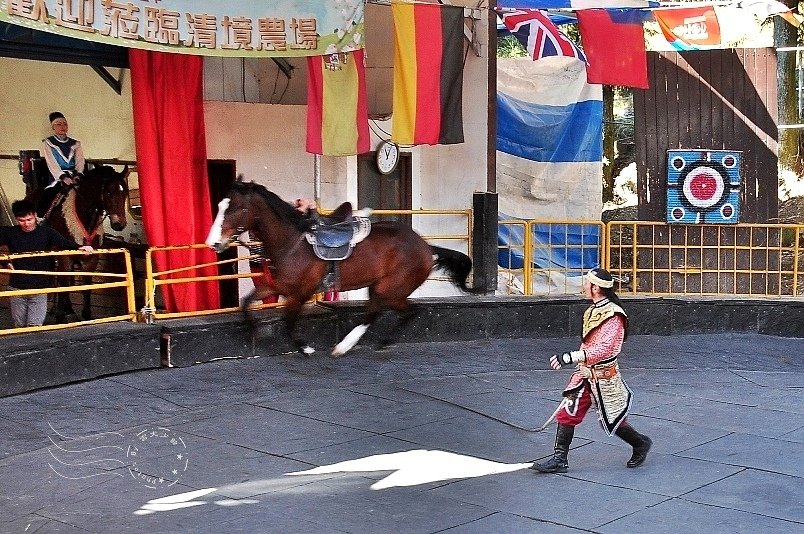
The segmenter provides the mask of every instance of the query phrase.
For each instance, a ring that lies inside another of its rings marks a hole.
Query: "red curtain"
[[[150,246],[181,245],[203,243],[212,223],[212,214],[208,181],[203,103],[203,57],[129,49],[135,143],[144,228]],[[168,311],[192,311],[219,307],[219,295],[217,281],[162,285],[165,305]],[[156,269],[163,271],[216,261],[215,253],[205,248],[155,254]],[[178,278],[216,274],[216,268],[212,267],[180,272],[170,276]]]

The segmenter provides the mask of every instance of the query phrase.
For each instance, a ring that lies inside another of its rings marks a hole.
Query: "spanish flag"
[[[429,144],[454,144],[464,142],[462,122],[462,94],[464,49],[463,7],[438,4],[403,3],[392,3],[395,43],[393,88],[392,127],[391,139],[398,144],[408,145]]]
[[[322,56],[308,56],[307,135],[306,150],[311,153],[334,156],[346,156],[371,151],[370,143],[364,58],[363,49],[354,51]]]

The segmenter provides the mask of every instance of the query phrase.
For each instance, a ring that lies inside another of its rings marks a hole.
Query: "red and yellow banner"
[[[408,145],[429,144],[454,144],[464,142],[462,122],[463,44],[463,8],[438,4],[401,4],[393,3],[392,8],[395,41],[392,130],[391,139],[398,144]]]
[[[364,58],[363,49],[352,52],[324,56],[308,57],[308,85],[307,138],[306,149],[309,153],[336,156],[352,155],[371,151],[370,143]]]

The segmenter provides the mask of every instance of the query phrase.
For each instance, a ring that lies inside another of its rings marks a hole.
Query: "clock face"
[[[383,174],[388,174],[394,171],[399,161],[399,146],[393,143],[385,141],[381,143],[378,147],[376,155],[376,161],[378,170]]]

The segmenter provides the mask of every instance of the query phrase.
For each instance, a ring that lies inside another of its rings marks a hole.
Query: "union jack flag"
[[[525,10],[507,11],[498,13],[506,27],[526,49],[529,55],[535,60],[550,56],[561,56],[574,57],[582,61],[586,62],[585,54],[565,34],[561,32],[545,13],[534,9],[523,9]]]

